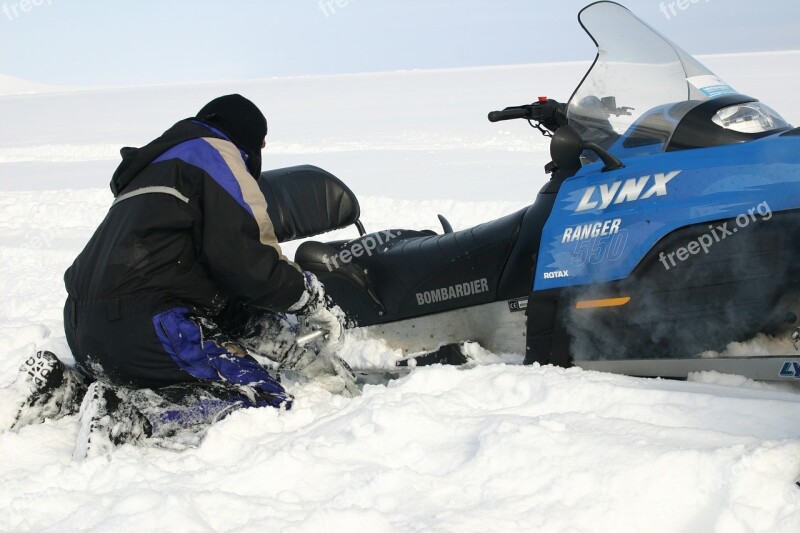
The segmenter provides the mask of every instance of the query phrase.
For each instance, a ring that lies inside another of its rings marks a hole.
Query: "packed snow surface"
[[[474,344],[469,353],[489,365],[469,369],[419,368],[406,377],[384,384],[366,386],[361,398],[334,397],[315,384],[289,383],[297,399],[293,410],[254,409],[237,412],[213,427],[200,447],[180,452],[126,445],[106,457],[72,461],[78,426],[76,416],[0,435],[0,530],[193,531],[431,531],[800,532],[800,491],[793,482],[800,473],[800,397],[797,387],[771,385],[714,373],[697,373],[685,382],[640,379],[554,367],[521,367],[521,354],[489,354]],[[0,137],[0,387],[11,384],[23,359],[37,349],[50,349],[71,364],[62,326],[63,272],[88,240],[112,200],[107,184],[122,145],[141,145],[218,94],[241,92],[263,107],[271,119],[265,169],[311,162],[341,176],[359,196],[366,228],[437,228],[436,213],[444,213],[458,230],[530,204],[545,179],[541,169],[547,161],[547,142],[522,122],[488,124],[485,112],[547,96],[565,101],[589,64],[567,64],[283,79],[189,86],[61,92],[0,97],[4,125]],[[706,57],[705,62],[739,91],[760,97],[794,123],[800,123],[796,100],[800,53]],[[347,340],[342,356],[363,365],[397,356],[379,340],[357,335]],[[785,340],[758,339],[730,351],[785,349]],[[12,416],[8,390],[0,390],[0,426]],[[352,229],[334,233],[332,238],[356,235]]]

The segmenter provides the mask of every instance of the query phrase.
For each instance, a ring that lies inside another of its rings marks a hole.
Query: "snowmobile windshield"
[[[738,93],[686,52],[616,2],[601,1],[584,8],[579,15],[581,25],[597,45],[598,53],[594,63],[570,99],[567,112],[569,123],[587,142],[594,142],[621,156],[631,156],[664,151],[679,122],[690,110],[709,100]],[[774,115],[776,126],[784,122],[769,109],[758,117],[762,127],[769,127],[769,116]],[[741,113],[732,112],[718,118],[721,123],[738,118]],[[759,111],[748,109],[751,114]]]

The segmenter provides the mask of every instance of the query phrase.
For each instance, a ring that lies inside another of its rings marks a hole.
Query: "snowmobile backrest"
[[[266,199],[268,213],[273,223],[277,240],[283,242],[316,235],[355,224],[359,226],[360,206],[353,192],[339,179],[323,169],[309,165],[303,165],[262,172],[258,184]]]

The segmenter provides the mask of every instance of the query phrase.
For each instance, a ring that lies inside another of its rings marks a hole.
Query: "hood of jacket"
[[[214,137],[229,140],[224,134],[212,126],[208,126],[194,118],[188,118],[180,121],[170,128],[159,137],[141,148],[125,147],[120,150],[122,161],[112,176],[110,187],[112,192],[115,197],[119,195],[143,169],[168,150],[181,143],[190,140],[203,137]]]

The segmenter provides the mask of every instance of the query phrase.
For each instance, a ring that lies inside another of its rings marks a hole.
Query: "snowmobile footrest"
[[[397,361],[396,366],[401,367],[408,367],[411,361],[415,361],[414,366],[428,366],[438,364],[460,366],[467,363],[467,357],[461,351],[459,344],[449,344],[440,347],[438,350],[424,354]]]

